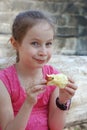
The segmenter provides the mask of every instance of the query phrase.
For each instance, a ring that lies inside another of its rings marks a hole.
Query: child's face
[[[19,52],[20,62],[22,62],[22,64],[25,64],[32,67],[41,67],[48,62],[51,57],[52,53],[52,51],[54,32],[52,28],[49,24],[45,22],[40,22],[42,23],[39,23],[34,26],[30,29],[29,29],[22,42],[18,49],[20,50],[18,50]]]

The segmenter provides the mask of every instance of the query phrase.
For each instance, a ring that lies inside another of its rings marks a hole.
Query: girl
[[[72,97],[75,93],[76,87],[73,81],[69,79],[69,84],[64,88],[66,89],[60,89],[59,91],[58,87],[52,86],[47,86],[46,83],[47,82],[45,78],[47,74],[56,74],[59,72],[51,66],[46,64],[50,59],[52,54],[52,50],[54,35],[54,28],[51,20],[42,13],[38,11],[27,11],[19,14],[15,19],[12,28],[12,36],[10,39],[11,43],[16,50],[17,54],[17,60],[16,64],[14,64],[0,71],[0,124],[1,130],[61,130],[64,128],[65,118],[65,110],[67,110],[67,105]]]

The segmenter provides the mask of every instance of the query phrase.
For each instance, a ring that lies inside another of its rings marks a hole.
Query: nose
[[[41,47],[39,50],[38,54],[40,55],[38,56],[46,56],[47,54],[47,48],[45,47]]]

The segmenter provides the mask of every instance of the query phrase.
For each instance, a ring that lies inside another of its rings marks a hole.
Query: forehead
[[[43,37],[51,37],[52,38],[54,34],[54,32],[53,28],[49,23],[45,22],[40,22],[36,24],[30,29],[28,29],[27,35],[29,35],[31,37],[35,36],[40,37],[38,36]]]

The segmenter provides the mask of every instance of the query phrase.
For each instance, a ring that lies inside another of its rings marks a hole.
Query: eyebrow
[[[36,39],[33,39],[31,40],[42,41],[38,38],[34,38]],[[49,39],[46,41],[52,41],[54,39]]]

